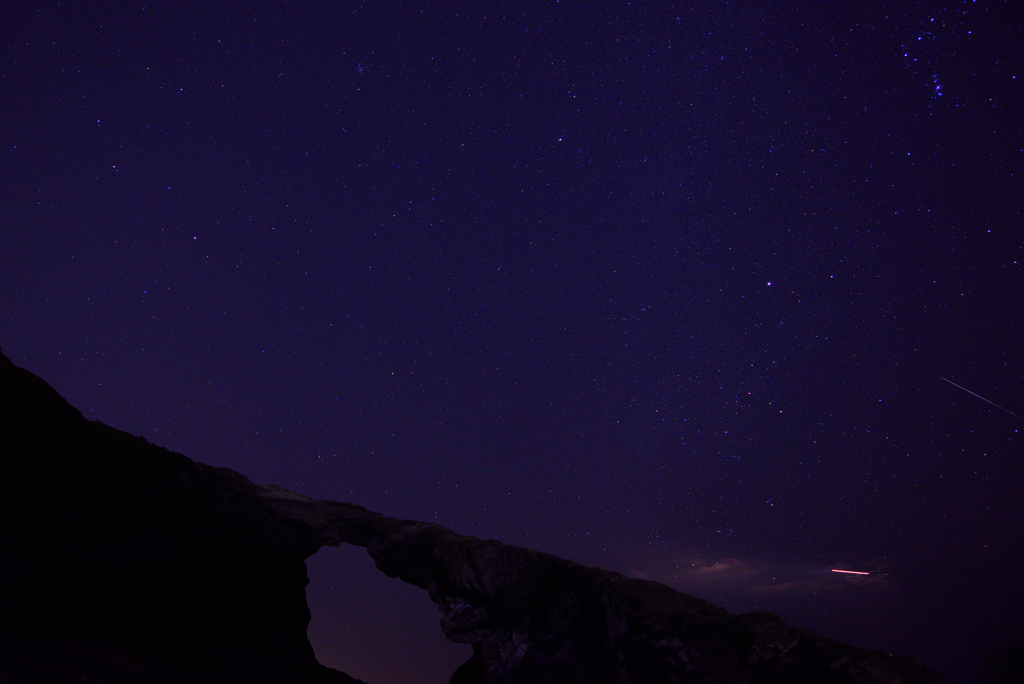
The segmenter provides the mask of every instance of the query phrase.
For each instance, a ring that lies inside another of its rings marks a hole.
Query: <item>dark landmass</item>
[[[461,535],[433,524],[389,518],[351,504],[312,499],[275,486],[259,486],[232,470],[206,466],[126,433],[86,419],[44,381],[0,356],[0,682],[176,683],[181,682],[282,682],[341,683],[358,681],[317,663],[305,632],[310,617],[303,589],[308,582],[304,560],[322,546],[347,543],[365,547],[381,571],[427,590],[442,613],[441,626],[449,640],[473,645],[473,656],[451,676],[454,683],[726,683],[936,684],[949,681],[910,659],[854,648],[791,626],[774,614],[757,612],[736,616],[710,603],[655,583],[573,563],[547,554]]]

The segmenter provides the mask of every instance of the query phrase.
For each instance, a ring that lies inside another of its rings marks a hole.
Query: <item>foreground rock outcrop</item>
[[[457,534],[438,525],[389,518],[350,504],[316,500],[273,486],[258,486],[234,471],[209,467],[102,424],[87,421],[42,380],[0,357],[0,677],[0,682],[283,682],[340,683],[357,681],[317,663],[306,636],[305,559],[323,545],[355,544],[366,548],[381,571],[427,590],[442,613],[441,626],[450,640],[473,645],[473,657],[452,675],[452,683],[536,683],[787,682],[938,684],[948,681],[911,660],[857,649],[791,626],[771,613],[737,615],[659,584],[579,565],[550,555]]]

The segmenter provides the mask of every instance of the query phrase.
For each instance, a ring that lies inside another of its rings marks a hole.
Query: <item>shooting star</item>
[[[831,572],[837,573],[866,576],[871,574],[868,572],[855,571],[836,569],[831,569]]]
[[[1021,416],[989,400],[966,388],[957,384],[946,378],[941,376],[936,376],[948,383],[982,400],[1019,419],[1024,420],[1024,417]]]

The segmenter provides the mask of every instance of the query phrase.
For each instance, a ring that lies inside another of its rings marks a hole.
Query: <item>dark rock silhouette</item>
[[[366,547],[381,571],[427,590],[443,614],[440,625],[450,640],[473,645],[474,656],[451,676],[454,684],[572,682],[629,684],[683,682],[939,684],[948,681],[911,660],[857,649],[794,627],[771,613],[731,614],[707,602],[661,585],[570,562],[547,554],[457,534],[437,525],[389,518],[350,504],[316,500],[273,486],[259,486],[232,470],[208,467],[110,427],[87,420],[40,379],[0,356],[0,682],[353,682],[357,680],[318,664],[306,636],[305,559],[323,545],[353,544]]]
[[[988,684],[1019,684],[1024,681],[1024,642],[1018,644],[1005,646],[990,653],[985,663],[983,673],[983,683]]]
[[[318,546],[243,491],[241,475],[203,465],[110,427],[87,420],[42,380],[0,356],[0,682],[309,682],[342,684],[356,680],[318,664],[305,633],[309,618],[304,589],[308,581],[304,561]]]

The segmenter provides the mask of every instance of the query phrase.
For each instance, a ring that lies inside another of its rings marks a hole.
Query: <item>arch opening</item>
[[[364,548],[343,544],[340,548],[323,547],[306,561],[310,582],[305,591],[312,618],[307,633],[319,662],[370,684],[447,684],[453,672],[472,655],[472,646],[449,642],[440,628],[441,613],[424,590],[399,580],[388,577],[378,570]]]

